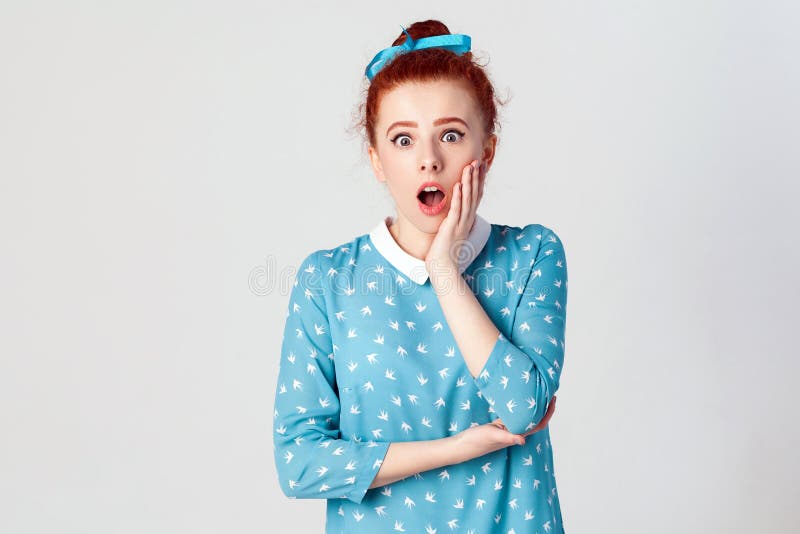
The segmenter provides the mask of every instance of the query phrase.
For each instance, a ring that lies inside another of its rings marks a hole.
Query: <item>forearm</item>
[[[445,268],[430,278],[436,293],[445,318],[467,366],[472,376],[477,377],[485,365],[492,350],[496,343],[500,332],[489,317],[464,279],[458,272],[457,267]]]
[[[450,436],[443,438],[429,440],[402,442],[392,442],[389,447],[379,470],[370,488],[379,487],[421,472],[462,462],[466,459],[460,457],[456,443],[456,436]]]

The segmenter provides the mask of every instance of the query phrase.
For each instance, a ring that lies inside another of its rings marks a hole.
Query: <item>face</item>
[[[398,216],[425,233],[435,233],[449,211],[454,185],[460,180],[465,167],[475,160],[487,162],[487,171],[493,158],[497,137],[484,132],[480,110],[468,87],[463,83],[452,81],[436,81],[421,84],[413,83],[404,84],[385,94],[381,99],[375,129],[375,145],[369,147],[370,160],[377,179],[386,184],[396,204]],[[431,181],[442,192],[432,194],[420,193],[420,187]],[[421,205],[421,199],[433,204],[442,199],[443,208],[438,211]]]

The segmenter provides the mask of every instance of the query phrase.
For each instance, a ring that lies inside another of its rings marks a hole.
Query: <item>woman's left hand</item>
[[[481,160],[475,160],[463,169],[461,180],[454,185],[448,214],[441,223],[425,259],[426,267],[432,280],[438,275],[445,276],[449,274],[458,273],[459,259],[466,253],[462,248],[470,246],[467,238],[475,222],[477,208],[482,198],[486,172],[486,162]]]

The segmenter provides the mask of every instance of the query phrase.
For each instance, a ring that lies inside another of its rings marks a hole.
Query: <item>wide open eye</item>
[[[463,132],[453,129],[446,131],[443,137],[443,139],[450,139],[453,140],[449,142],[455,142],[459,140],[464,136],[464,132]],[[456,139],[452,139],[453,135],[453,134],[457,134],[457,138]]]
[[[401,142],[400,146],[404,147],[409,146],[410,142],[410,137],[406,134],[401,133],[391,139],[391,142],[396,145],[398,140],[404,138],[408,138],[409,142],[404,144]]]

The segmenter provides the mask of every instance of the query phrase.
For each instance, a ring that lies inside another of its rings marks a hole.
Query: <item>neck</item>
[[[435,237],[435,234],[430,234],[422,231],[417,228],[402,216],[398,214],[393,218],[392,223],[389,227],[390,234],[404,251],[418,259],[425,260],[431,245]]]

